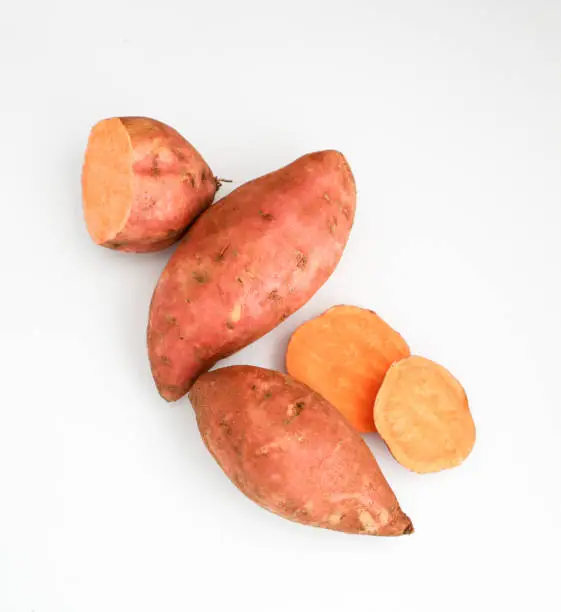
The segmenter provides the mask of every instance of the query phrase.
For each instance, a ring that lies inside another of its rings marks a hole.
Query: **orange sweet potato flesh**
[[[217,182],[212,172],[200,154],[173,128],[153,119],[142,117],[123,117],[102,120],[93,127],[89,137],[82,174],[83,208],[89,233],[97,244],[122,251],[137,252],[150,252],[166,248],[181,237],[191,222],[212,203],[217,187]]]
[[[189,396],[195,410],[198,426],[204,443],[227,476],[246,496],[269,511],[294,522],[350,533],[386,536],[396,536],[413,532],[412,522],[403,512],[371,452],[360,436],[329,402],[303,384],[281,373],[252,366],[232,366],[202,375],[191,389]]]
[[[356,429],[361,432],[375,431],[375,427],[372,410],[378,391],[391,364],[410,355],[410,350],[404,339],[374,312],[354,306],[339,305],[331,308],[322,315],[303,324],[292,335],[286,352],[286,367],[289,374],[309,386],[335,405]]]
[[[443,367],[427,359],[417,356],[412,356],[393,365],[388,372],[375,402],[374,416],[377,429],[398,462],[413,471],[421,473],[434,472],[459,465],[471,453],[475,440],[475,428],[464,389],[456,379]]]
[[[160,394],[168,401],[177,400],[187,392],[197,377],[218,361],[258,339],[279,324],[310,299],[333,272],[344,250],[354,218],[356,193],[353,175],[343,155],[335,150],[307,154],[285,167],[243,185],[206,211],[195,223],[178,247],[161,275],[152,299],[148,328],[148,348],[153,376]]]

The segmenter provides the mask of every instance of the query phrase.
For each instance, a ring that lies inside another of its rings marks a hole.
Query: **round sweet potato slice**
[[[399,463],[413,471],[421,473],[434,472],[459,465],[471,453],[475,440],[475,427],[470,411],[466,394],[459,382],[443,367],[427,359],[417,356],[412,356],[391,366],[378,393],[374,408],[374,419],[378,431]]]
[[[167,247],[180,238],[193,220],[211,204],[217,189],[217,182],[212,172],[200,154],[174,129],[156,120],[142,117],[122,117],[102,120],[92,128],[88,142],[82,176],[83,204],[86,223],[91,237],[97,244],[122,251],[139,252],[157,251]]]
[[[295,331],[288,345],[286,356],[286,367],[289,374],[312,388],[337,407],[356,429],[362,432],[375,431],[372,408],[378,391],[391,364],[410,355],[410,350],[404,339],[374,312],[354,306],[340,305],[331,308],[320,316],[305,323]]]

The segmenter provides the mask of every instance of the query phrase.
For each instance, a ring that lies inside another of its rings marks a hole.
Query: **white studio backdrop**
[[[561,5],[557,0],[353,1],[218,2],[99,0],[91,3],[22,1],[4,6],[0,20],[0,140],[2,285],[0,307],[0,612],[215,612],[327,612],[353,609],[389,612],[561,609],[559,580],[561,429],[559,390],[561,220]],[[156,394],[146,358],[145,329],[151,292],[170,252],[139,256],[111,252],[92,245],[81,217],[80,170],[89,128],[102,117],[147,114],[173,125],[200,150],[216,174],[235,180],[222,193],[313,150],[335,147],[348,156],[359,190],[355,227],[341,264],[319,294],[280,327],[225,362],[282,368],[287,339],[299,324],[336,303],[358,304],[376,311],[405,336],[414,351],[446,365],[466,387],[477,428],[476,448],[462,467],[423,477],[399,467],[376,435],[365,436],[417,531],[413,536],[392,540],[344,535],[288,523],[250,503],[228,481],[202,445],[188,399],[169,406]]]

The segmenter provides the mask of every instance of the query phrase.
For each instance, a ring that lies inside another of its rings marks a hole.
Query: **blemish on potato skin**
[[[155,178],[159,177],[161,173],[158,163],[158,157],[154,157],[152,163],[150,170],[151,175]]]
[[[235,329],[235,325],[231,321],[227,321],[226,323],[226,327],[231,330]]]
[[[162,391],[167,391],[170,393],[175,394],[183,390],[179,386],[173,385],[161,385],[161,387],[160,387]]]
[[[174,316],[167,314],[166,313],[165,318],[166,322],[171,326],[176,326],[177,324],[177,318]]]
[[[301,270],[305,269],[308,261],[308,259],[306,255],[300,251],[297,251],[296,259],[297,263],[297,268]]]
[[[221,249],[216,256],[215,259],[216,262],[220,262],[223,261],[226,253],[229,248],[230,245],[227,245]]]
[[[273,290],[268,294],[268,299],[272,301],[278,301],[282,300],[282,298],[279,293],[277,289]]]
[[[330,197],[328,193],[326,191],[323,195],[323,197],[326,201],[330,201]]]
[[[266,399],[270,399],[272,396],[272,392],[269,390],[267,390],[264,394],[264,398]]]
[[[182,170],[180,177],[181,182],[189,182],[193,188],[194,186],[195,188],[195,179],[194,175],[190,172],[186,170]]]
[[[244,282],[242,278],[241,277],[237,277],[236,279],[239,284],[243,286],[244,284]]]
[[[230,436],[232,432],[232,430],[231,426],[223,417],[219,422],[219,426],[221,427],[224,432],[226,436]]]
[[[376,533],[376,523],[370,512],[365,510],[361,510],[358,514],[358,518],[361,525],[364,530],[369,533]]]
[[[155,198],[148,196],[144,201],[141,206],[141,210],[143,211],[147,211],[155,207],[157,203]],[[174,234],[177,230],[173,230]]]
[[[242,306],[239,302],[235,304],[235,305],[231,312],[230,316],[230,320],[235,323],[240,321],[242,312]]]
[[[128,245],[127,244],[126,242],[114,241],[109,241],[104,244],[108,247],[111,248],[118,250]]]
[[[265,211],[259,210],[259,214],[264,220],[269,222],[273,220],[274,220],[274,216],[272,214],[264,212]]]
[[[168,366],[172,364],[171,360],[166,355],[162,355],[161,357],[160,355],[160,360],[163,365],[168,365]]]
[[[194,280],[199,284],[203,284],[207,283],[210,279],[208,272],[204,271],[194,271],[192,275]]]
[[[300,415],[306,404],[302,401],[299,401],[294,404],[289,406],[287,410],[287,417],[284,422],[285,426],[286,425],[290,424],[294,419]]]

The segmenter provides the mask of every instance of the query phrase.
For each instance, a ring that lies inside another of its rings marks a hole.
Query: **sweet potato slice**
[[[143,252],[160,250],[167,247],[181,237],[187,227],[213,200],[218,183],[201,155],[174,129],[156,120],[142,117],[124,117],[101,120],[92,128],[88,142],[82,176],[83,203],[86,222],[91,237],[97,244],[122,251]]]
[[[427,359],[414,355],[391,366],[376,398],[374,413],[376,427],[397,461],[412,471],[421,473],[434,472],[459,465],[471,453],[475,440],[475,428],[464,389],[456,379],[443,367]]]
[[[374,312],[354,306],[334,306],[320,316],[305,323],[295,331],[289,343],[286,356],[286,368],[290,375],[308,385],[337,407],[356,429],[362,432],[375,431],[373,407],[378,391],[391,364],[410,355],[410,350],[404,339]]]

